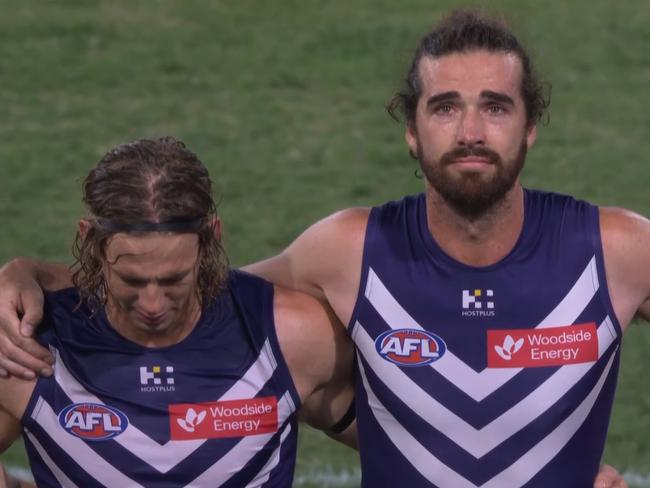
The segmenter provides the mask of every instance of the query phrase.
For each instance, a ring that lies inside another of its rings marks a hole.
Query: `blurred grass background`
[[[399,86],[419,37],[458,1],[331,0],[327,2],[309,0],[137,1],[70,1],[0,0],[0,262],[19,254],[66,261],[77,220],[82,214],[79,184],[91,166],[112,146],[138,138],[172,134],[182,139],[203,159],[217,183],[228,253],[236,266],[277,253],[309,224],[335,210],[353,205],[372,205],[422,190],[403,141],[403,126],[390,120],[382,107]],[[544,77],[554,84],[550,126],[541,128],[536,146],[529,155],[523,181],[529,186],[570,193],[600,204],[620,205],[650,216],[648,147],[650,66],[650,10],[644,0],[547,2],[507,0],[465,3],[502,12],[532,52]],[[605,458],[620,469],[650,474],[650,390],[647,378],[650,333],[648,327],[634,326],[625,342],[621,378]],[[318,433],[303,428],[296,486],[354,486],[358,463],[354,452],[334,445]],[[18,447],[0,458],[11,463],[23,463]]]

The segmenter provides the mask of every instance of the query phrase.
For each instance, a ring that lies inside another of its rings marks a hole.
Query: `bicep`
[[[311,361],[313,369],[312,373],[315,385],[311,392],[305,397],[301,411],[301,419],[313,427],[325,431],[331,436],[342,439],[349,438],[349,434],[345,436],[346,426],[354,417],[354,402],[354,346],[340,323],[336,322],[333,336],[328,337],[322,341],[318,353],[312,356]],[[335,435],[329,432],[341,423],[344,424],[340,433]]]
[[[608,286],[613,305],[618,319],[624,329],[636,313],[644,317],[650,316],[650,252],[650,221],[639,215],[623,209],[615,208],[603,208],[600,214],[601,222],[601,232]]]

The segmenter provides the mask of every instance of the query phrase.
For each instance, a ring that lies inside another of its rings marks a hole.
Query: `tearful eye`
[[[492,104],[487,107],[488,112],[492,114],[497,114],[504,113],[505,111],[504,107],[500,105],[496,104]]]
[[[435,112],[443,114],[447,114],[452,112],[454,107],[450,104],[442,104],[437,107],[436,106]]]

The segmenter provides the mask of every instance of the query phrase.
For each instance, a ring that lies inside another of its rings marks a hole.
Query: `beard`
[[[417,157],[424,175],[430,184],[459,215],[471,221],[477,220],[485,215],[498,204],[503,201],[507,193],[513,188],[516,181],[523,168],[527,150],[526,140],[522,139],[517,155],[512,160],[504,161],[498,153],[485,147],[466,146],[457,148],[442,155],[438,161],[427,160],[424,155],[419,140],[417,146]],[[473,156],[486,158],[495,169],[494,174],[487,176],[478,172],[463,172],[459,175],[454,175],[448,168],[458,159]]]

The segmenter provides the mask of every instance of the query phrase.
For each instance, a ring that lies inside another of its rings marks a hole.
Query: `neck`
[[[523,227],[524,211],[523,190],[518,181],[503,199],[478,218],[471,220],[461,215],[428,184],[426,191],[427,215],[427,222],[430,233],[444,252],[458,261],[471,266],[488,266],[496,263],[505,257],[512,249],[516,243]]]

